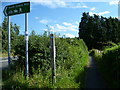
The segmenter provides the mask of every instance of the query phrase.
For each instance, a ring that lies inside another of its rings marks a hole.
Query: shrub
[[[50,88],[73,88],[84,87],[83,82],[85,72],[85,68],[87,64],[88,58],[88,51],[86,46],[83,41],[83,40],[75,38],[70,39],[64,38],[65,39],[57,37],[55,40],[56,50],[56,84],[54,84],[54,87],[51,83],[51,66],[50,61],[51,63],[50,57],[49,40],[50,40],[48,36],[43,36],[31,34],[29,38],[29,59],[30,75],[29,80],[27,80],[21,76],[24,76],[25,62],[25,41],[23,40],[24,38],[21,34],[19,37],[18,42],[15,46],[15,55],[19,56],[19,59],[15,66],[16,66],[16,70],[14,67],[13,71],[15,72],[6,72],[3,74],[14,73],[9,75],[11,79],[5,80],[4,87],[12,87],[16,88],[16,85],[21,88],[24,83],[27,88]],[[13,84],[7,85],[11,82],[13,82]],[[20,87],[18,83],[22,83]],[[20,79],[20,81],[19,82],[16,80]],[[16,83],[15,85],[14,80]],[[15,78],[18,77],[17,79]]]
[[[94,55],[94,57],[96,61],[99,66],[99,68],[104,78],[108,82],[109,86],[109,87],[120,88],[119,84],[120,82],[120,71],[119,73],[120,67],[120,45],[113,45],[113,46],[108,48],[107,46],[106,50],[105,48],[102,54],[100,56],[99,54],[95,52]]]

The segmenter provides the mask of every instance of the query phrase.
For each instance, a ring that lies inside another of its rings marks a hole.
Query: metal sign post
[[[26,44],[26,76],[28,76],[29,72],[28,56],[28,14],[26,13],[30,12],[30,2],[22,2],[24,3],[12,4],[14,5],[9,5],[5,7],[3,12],[5,16],[8,16],[8,63],[10,66],[10,16],[14,15],[19,14],[25,13],[25,30]]]
[[[55,56],[55,39],[53,34],[50,34],[50,53],[51,59],[52,73],[52,84],[56,83],[56,69]]]
[[[10,56],[10,48],[11,50],[10,43],[10,17],[8,15],[8,65],[10,66],[11,61]]]
[[[28,15],[29,14],[25,13],[25,33],[26,41],[25,39],[26,43],[26,75],[27,77],[29,73],[29,69],[28,56]]]

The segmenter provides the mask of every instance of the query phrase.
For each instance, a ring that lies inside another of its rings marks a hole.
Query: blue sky
[[[110,16],[114,17],[118,17],[118,0],[110,0],[106,2],[76,2],[68,1],[70,2],[65,2],[65,0],[32,0],[31,3],[31,10],[29,14],[28,15],[28,29],[29,35],[33,29],[34,31],[35,29],[36,34],[43,34],[43,32],[48,30],[48,27],[45,25],[48,25],[50,30],[53,31],[55,31],[53,32],[62,35],[60,36],[64,35],[67,37],[77,37],[78,35],[78,30],[79,22],[81,21],[82,13],[85,12],[89,12],[90,14],[91,15],[96,14],[101,15],[106,17],[110,17]],[[11,18],[11,22],[15,23],[20,26],[20,33],[23,34],[24,34],[25,28],[24,23],[25,17],[24,19],[24,14],[18,14],[20,15],[16,15],[9,17]],[[21,3],[19,2],[11,2],[7,1],[9,2],[2,2],[2,10],[3,10],[5,6],[17,3]],[[2,17],[2,21],[4,17],[5,17],[3,13]],[[16,1],[18,0],[14,0],[12,1]],[[27,0],[23,0],[21,1],[25,1]]]

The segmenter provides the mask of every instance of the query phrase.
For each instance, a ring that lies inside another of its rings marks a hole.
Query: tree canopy
[[[81,21],[79,24],[79,38],[82,38],[85,42],[87,45],[89,49],[94,48],[101,49],[102,46],[109,41],[111,41],[117,43],[120,41],[120,30],[119,25],[120,27],[120,21],[116,18],[108,17],[110,18],[108,18],[94,14],[93,16],[90,16],[89,13],[85,13],[85,11],[82,16]]]
[[[2,26],[0,26],[0,31],[2,31],[2,52],[6,52],[7,51],[8,41],[8,24],[7,26],[8,22],[7,18],[4,18],[4,21],[2,22]],[[14,47],[14,43],[15,44],[17,40],[17,35],[18,37],[19,33],[20,26],[17,25],[12,23],[11,21],[10,25],[10,29],[11,33],[10,31],[11,37],[11,49],[12,51]]]

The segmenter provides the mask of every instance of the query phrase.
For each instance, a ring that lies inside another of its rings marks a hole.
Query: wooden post
[[[51,60],[52,74],[52,84],[55,84],[56,82],[56,69],[55,56],[55,39],[53,34],[50,34],[50,52]]]

